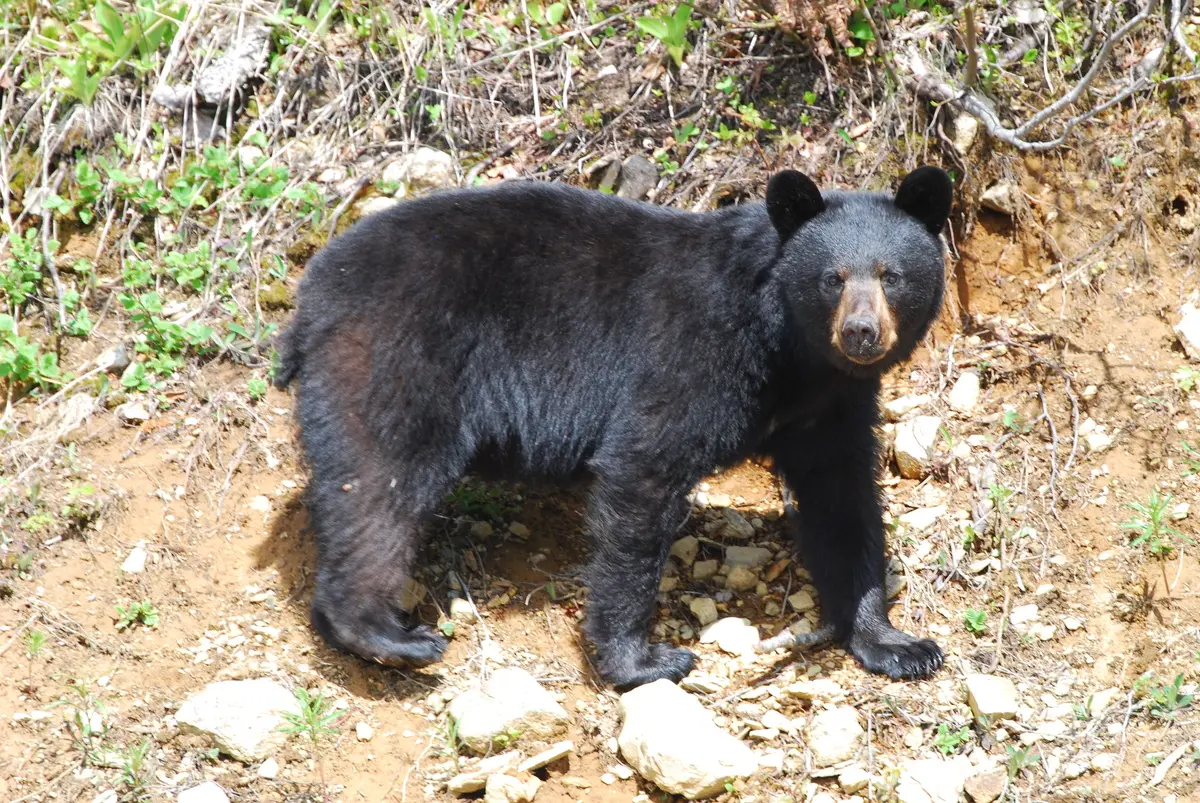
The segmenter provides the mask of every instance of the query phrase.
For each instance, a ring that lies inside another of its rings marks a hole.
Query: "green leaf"
[[[566,10],[566,3],[558,2],[550,5],[546,10],[546,19],[549,25],[557,25],[564,17]]]
[[[642,31],[660,40],[665,40],[669,34],[668,24],[663,20],[659,18],[646,16],[638,19],[634,24]]]

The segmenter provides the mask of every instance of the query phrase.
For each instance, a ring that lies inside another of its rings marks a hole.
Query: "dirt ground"
[[[671,561],[654,637],[686,645],[701,657],[696,673],[721,679],[721,690],[704,698],[720,724],[776,763],[718,798],[724,801],[847,800],[836,779],[813,771],[802,728],[759,740],[750,736],[764,710],[777,710],[799,723],[812,715],[811,703],[775,692],[800,678],[836,681],[868,729],[864,765],[875,780],[859,798],[891,801],[902,762],[956,752],[991,757],[1008,770],[1004,798],[1013,801],[1200,801],[1200,679],[1200,510],[1200,367],[1188,360],[1173,329],[1185,302],[1199,303],[1200,179],[1194,143],[1200,121],[1186,105],[1169,113],[1140,107],[1114,114],[1073,147],[1054,155],[978,154],[977,188],[1001,178],[1016,187],[1011,215],[982,208],[966,238],[952,242],[951,291],[942,320],[914,358],[887,377],[883,402],[927,393],[918,413],[942,419],[929,474],[904,480],[891,457],[880,476],[888,510],[892,572],[903,580],[891,613],[897,626],[936,638],[948,655],[934,679],[897,683],[866,673],[838,647],[744,658],[701,643],[689,600],[712,595],[721,613],[749,618],[766,637],[798,621],[786,600],[809,579],[801,562],[788,559],[783,507],[770,468],[753,463],[729,467],[705,481],[683,533],[700,538],[700,559],[719,558],[728,543],[766,545],[777,555],[759,588],[733,593]],[[5,507],[0,601],[0,799],[14,801],[170,800],[203,780],[215,780],[233,800],[448,801],[445,781],[472,762],[456,751],[444,708],[488,667],[523,666],[560,697],[571,715],[572,754],[542,770],[538,803],[670,800],[640,777],[619,778],[617,697],[590,669],[579,627],[586,594],[575,578],[587,554],[579,491],[509,486],[461,490],[432,525],[421,571],[423,620],[445,622],[453,577],[465,580],[482,618],[456,627],[444,661],[416,673],[374,666],[325,648],[307,622],[316,556],[302,503],[307,471],[300,461],[290,395],[271,388],[255,400],[244,391],[252,368],[225,359],[189,362],[178,383],[133,424],[103,406],[70,422],[70,399],[32,396],[17,404],[4,455],[37,449],[5,482],[23,495]],[[212,681],[256,677],[321,692],[342,712],[334,733],[313,746],[293,737],[276,756],[276,777],[214,752],[203,738],[181,732],[172,716],[184,700]],[[767,171],[750,147],[697,158],[656,200],[696,207],[759,194]],[[792,163],[843,184],[914,152],[888,153],[884,125],[853,159],[832,161],[833,120],[771,151],[771,163]],[[514,124],[525,144],[489,157],[485,179],[522,175],[576,180],[526,117]],[[1015,680],[1023,706],[1016,720],[973,728],[963,678],[978,671]],[[1159,558],[1125,526],[1156,493],[1163,499],[1170,552]],[[659,98],[626,119],[622,142],[673,129],[664,109],[695,87],[685,82],[676,99]],[[777,71],[753,78],[767,95],[810,85],[819,68],[786,58]],[[81,367],[127,335],[112,321],[64,353],[64,365]],[[616,91],[577,77],[583,101],[616,108],[658,78],[640,74]],[[949,392],[968,368],[982,376],[981,401],[967,413],[950,408]],[[158,613],[157,625],[118,628],[117,607],[149,599]],[[64,254],[94,255],[98,230],[63,227]],[[289,297],[315,242],[299,238],[282,292]],[[618,42],[585,69],[628,63],[635,49]],[[728,532],[724,507],[738,511],[756,530],[748,540]],[[904,513],[946,506],[923,530],[900,522]],[[121,569],[135,549],[148,554],[143,572]],[[31,656],[25,640],[32,631],[47,633],[47,645]],[[130,781],[130,757],[145,743],[145,757]],[[284,322],[286,309],[264,309],[266,321]],[[881,438],[890,446],[898,422],[888,421]],[[986,612],[977,633],[965,625]],[[1134,142],[1119,164],[1111,155]]]

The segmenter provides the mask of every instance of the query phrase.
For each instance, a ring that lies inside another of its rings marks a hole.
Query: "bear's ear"
[[[772,176],[767,186],[766,203],[768,214],[782,241],[786,241],[802,224],[824,211],[825,203],[817,186],[808,176],[797,171],[785,170]]]
[[[894,201],[896,207],[920,221],[928,231],[936,235],[940,233],[949,215],[953,197],[953,186],[949,175],[940,168],[932,166],[924,166],[913,171],[904,178],[896,193]]]

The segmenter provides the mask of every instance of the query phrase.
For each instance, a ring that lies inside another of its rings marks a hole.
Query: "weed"
[[[10,395],[25,387],[39,387],[43,389],[61,385],[64,381],[54,353],[40,351],[38,344],[30,341],[19,334],[15,319],[10,315],[0,313],[0,381],[3,381]]]
[[[1023,773],[1025,769],[1035,765],[1039,762],[1040,758],[1032,754],[1030,747],[1018,747],[1011,745],[1004,745],[1007,756],[1007,772],[1010,780],[1015,779]]]
[[[24,635],[22,639],[28,661],[28,670],[27,681],[23,690],[26,694],[33,695],[35,688],[33,682],[33,668],[35,660],[39,657],[48,641],[48,635],[42,630],[29,630]]]
[[[1185,454],[1182,458],[1185,464],[1184,476],[1200,474],[1200,451],[1184,440],[1182,444]]]
[[[964,613],[964,625],[967,631],[973,634],[979,635],[985,632],[987,628],[987,614],[986,610],[970,609]]]
[[[677,67],[682,65],[684,54],[688,44],[687,35],[693,9],[689,3],[679,3],[672,12],[659,15],[649,15],[641,17],[635,23],[638,29],[662,42]]]
[[[1173,498],[1170,494],[1160,495],[1158,489],[1154,489],[1145,503],[1137,502],[1127,503],[1127,507],[1135,511],[1135,516],[1120,525],[1122,529],[1131,530],[1136,534],[1129,546],[1137,546],[1145,544],[1150,553],[1162,561],[1175,549],[1171,541],[1175,537],[1190,545],[1195,542],[1167,523],[1173,508]],[[1164,564],[1164,582],[1166,580]]]
[[[284,712],[283,716],[288,723],[279,728],[282,732],[301,735],[309,741],[315,754],[322,737],[336,735],[340,730],[333,725],[345,712],[341,710],[331,710],[331,704],[320,691],[314,695],[301,686],[293,691],[299,707],[298,712]],[[326,788],[324,760],[318,755],[318,768],[322,789]]]
[[[261,399],[266,395],[268,388],[266,380],[260,377],[252,377],[247,382],[247,392],[253,402]]]
[[[965,726],[955,731],[951,730],[947,724],[940,723],[934,741],[934,746],[944,754],[948,755],[959,752],[963,745],[969,742],[972,732],[969,726]]]
[[[122,761],[120,784],[128,790],[125,800],[141,800],[148,797],[147,788],[152,779],[149,769],[146,765],[146,761],[152,741],[148,737],[138,745],[129,747]]]
[[[128,606],[114,605],[118,618],[116,624],[117,630],[123,630],[131,627],[137,623],[149,628],[157,628],[160,617],[160,613],[149,600],[143,600],[139,602],[133,601]]]
[[[1172,682],[1159,685],[1152,685],[1154,679],[1153,675],[1146,675],[1135,681],[1135,690],[1148,701],[1148,706],[1152,716],[1165,721],[1174,721],[1179,712],[1192,706],[1196,695],[1182,693],[1183,674],[1179,673]]]

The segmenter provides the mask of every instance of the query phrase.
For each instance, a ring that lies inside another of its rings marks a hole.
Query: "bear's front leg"
[[[798,546],[819,593],[823,619],[867,670],[897,679],[910,679],[932,675],[943,663],[943,652],[933,640],[916,638],[892,626],[886,610],[884,532],[876,479],[877,453],[874,399],[853,400],[808,428],[795,427],[776,435],[771,450],[777,467],[795,502],[793,519]]]
[[[647,478],[622,478],[601,475],[589,502],[588,524],[593,540],[593,555],[584,575],[589,591],[584,630],[596,649],[598,674],[620,692],[664,677],[676,683],[693,670],[696,656],[687,650],[649,641],[649,630],[662,574],[674,536],[686,518],[688,502],[676,484]]]

